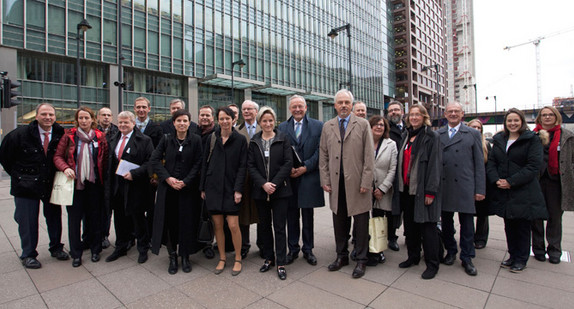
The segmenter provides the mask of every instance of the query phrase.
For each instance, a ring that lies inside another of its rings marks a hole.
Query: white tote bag
[[[74,179],[69,179],[62,171],[57,171],[55,175],[53,187],[50,200],[52,204],[65,206],[72,205],[73,201],[74,189]]]

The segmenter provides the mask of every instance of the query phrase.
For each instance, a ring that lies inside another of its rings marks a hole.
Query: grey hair
[[[354,97],[351,91],[350,91],[346,89],[342,89],[336,92],[334,101],[336,104],[336,98],[341,94],[345,94],[349,96],[351,100],[351,103],[355,102],[354,101]]]
[[[304,101],[303,102],[306,108],[307,104],[306,101],[304,97],[299,95],[294,95],[289,98],[289,107],[290,105],[292,100],[296,99],[300,99]]]
[[[243,109],[243,105],[247,103],[249,104],[253,104],[258,112],[259,110],[259,105],[255,102],[251,100],[246,100],[242,103],[242,107]]]
[[[177,103],[181,103],[182,105],[182,109],[185,109],[186,104],[185,103],[182,99],[174,99],[170,101],[170,107],[175,104]]]
[[[135,114],[129,111],[123,111],[119,113],[117,117],[118,119],[121,118],[129,118],[131,122],[135,124],[135,118],[136,120]]]
[[[452,105],[458,105],[462,111],[463,109],[462,104],[460,102],[456,101],[451,101],[447,103],[445,107],[445,111],[446,109],[446,108]]]

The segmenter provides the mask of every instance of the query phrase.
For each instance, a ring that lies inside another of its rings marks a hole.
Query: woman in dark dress
[[[192,268],[188,256],[202,249],[203,245],[197,242],[197,235],[200,217],[200,205],[196,202],[191,185],[199,174],[202,153],[201,138],[197,135],[188,133],[191,117],[190,113],[185,110],[178,110],[171,116],[176,131],[175,135],[168,134],[164,135],[150,158],[154,171],[158,176],[158,187],[154,218],[152,244],[152,253],[158,254],[162,243],[166,245],[169,255],[169,262],[168,273],[175,274],[178,270],[178,252],[182,259],[182,272],[190,272]]]
[[[266,272],[277,263],[277,272],[280,279],[285,280],[287,276],[285,268],[287,251],[286,228],[288,199],[292,194],[289,178],[293,163],[291,146],[285,135],[275,129],[276,115],[270,107],[262,107],[257,116],[257,122],[261,127],[262,131],[254,135],[249,146],[248,166],[250,175],[253,181],[253,198],[256,203],[259,215],[259,227],[262,238],[262,255],[266,259],[259,272]],[[274,235],[275,237],[275,252],[273,252]],[[275,262],[275,253],[277,259]]]
[[[488,201],[491,192],[490,187],[487,183],[486,189],[487,188],[485,199],[481,201],[475,201],[476,217],[476,224],[474,238],[474,245],[476,249],[482,249],[486,246],[488,238],[489,230],[489,218],[488,218],[491,213],[489,212]],[[482,140],[482,144],[485,166],[488,160],[488,155],[491,149],[490,143],[485,139],[483,132],[483,126],[482,122],[478,119],[474,119],[468,122],[468,126],[477,130],[481,133]]]
[[[235,255],[235,261],[232,271],[233,276],[238,275],[242,269],[241,247],[242,243],[238,217],[246,172],[247,144],[245,137],[233,129],[234,112],[228,107],[220,107],[216,113],[219,125],[212,134],[207,137],[204,151],[200,187],[202,197],[213,220],[220,259],[213,273],[220,274],[224,269],[226,264],[224,224],[224,218],[226,218],[231,234]]]
[[[548,215],[538,178],[543,159],[543,147],[538,135],[528,129],[523,111],[511,107],[506,113],[504,119],[504,131],[493,136],[493,147],[487,163],[487,175],[488,181],[496,186],[490,200],[490,206],[498,216],[504,218],[505,230],[509,258],[501,263],[501,267],[508,268],[512,272],[517,273],[523,271],[526,266],[529,257],[531,236],[530,225],[532,220],[541,219],[546,219]]]
[[[101,219],[104,208],[103,198],[104,192],[103,181],[105,173],[108,154],[108,145],[104,134],[96,128],[96,118],[94,113],[90,108],[80,107],[75,114],[75,127],[69,130],[60,140],[53,160],[57,169],[63,172],[69,179],[75,179],[75,186],[73,204],[67,207],[68,217],[68,226],[70,246],[70,254],[73,259],[72,267],[79,267],[82,263],[81,223],[85,217],[85,240],[90,246],[92,262],[99,262],[102,249],[102,224]]]

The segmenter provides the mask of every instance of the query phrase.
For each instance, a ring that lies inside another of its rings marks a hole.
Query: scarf
[[[413,129],[413,127],[408,127],[407,130],[408,134],[407,135],[407,143],[410,143],[410,138],[414,136],[416,136],[415,140],[412,143],[411,147],[411,152],[414,157],[418,153],[418,149],[419,149],[422,142],[420,137],[419,135],[423,134],[425,130],[423,130],[427,127],[423,125],[417,129]]]
[[[84,190],[84,181],[87,180],[90,182],[95,183],[95,174],[93,166],[92,152],[90,150],[89,146],[92,142],[95,136],[95,131],[91,129],[87,135],[82,129],[78,127],[76,135],[82,143],[79,147],[79,152],[77,156],[77,163],[76,165],[77,173],[76,189],[80,190]]]
[[[559,175],[559,167],[558,148],[560,140],[561,134],[561,129],[560,125],[556,125],[556,126],[546,131],[553,132],[553,136],[549,146],[548,160],[548,164],[547,169],[550,175]],[[538,132],[544,128],[538,123],[533,131]]]
[[[212,123],[208,126],[201,126],[201,131],[202,129],[201,135],[205,135],[211,131],[215,127],[215,123],[214,122]]]

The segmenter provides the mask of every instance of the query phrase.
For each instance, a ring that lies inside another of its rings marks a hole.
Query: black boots
[[[174,275],[172,274],[176,274],[178,270],[178,257],[176,252],[170,252],[169,257],[169,261],[170,261],[168,269],[168,273]],[[183,262],[182,263],[183,265]]]
[[[186,273],[187,273],[191,272],[192,268],[188,255],[184,255],[186,256],[182,256],[182,261],[181,263],[182,267],[182,271]],[[176,267],[176,272],[177,270],[177,265]]]

